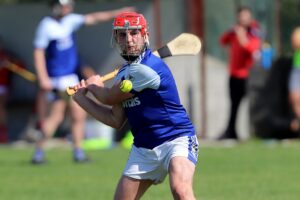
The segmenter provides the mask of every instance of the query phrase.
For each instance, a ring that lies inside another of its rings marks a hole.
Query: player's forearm
[[[108,21],[112,19],[116,16],[117,12],[116,10],[112,11],[106,11],[91,13],[87,15],[86,15],[85,19],[85,23],[88,25],[93,25],[99,23]]]
[[[133,97],[134,95],[128,92],[123,92],[120,88],[120,82],[116,83],[111,87],[110,88],[102,87],[92,84],[88,85],[87,87],[89,92],[92,93],[97,100],[104,104],[112,106],[113,105],[119,104],[128,99]]]
[[[91,92],[97,100],[104,104],[109,105],[114,105],[112,104],[111,104],[109,98],[110,100],[109,89],[110,88],[100,87],[99,87],[95,85],[89,85],[87,88],[89,92]]]
[[[249,42],[249,39],[246,34],[237,34],[237,38],[240,44],[245,47],[245,45],[246,47]]]
[[[85,24],[90,25],[92,25],[103,22],[108,21],[114,18],[118,15],[123,12],[131,12],[135,10],[135,8],[133,7],[124,7],[122,8],[113,10],[105,11],[96,12],[88,14],[85,17]]]
[[[111,107],[101,104],[99,104],[87,97],[83,94],[79,92],[78,92],[73,96],[73,100],[79,104],[84,110],[96,119],[107,125],[112,127],[118,129],[122,126],[124,120],[122,118],[120,113],[114,111]]]
[[[44,56],[45,56],[43,51],[39,49],[35,49],[37,50],[34,50],[34,63],[37,75],[38,75],[38,79],[41,81],[43,79],[48,78],[48,74],[46,68],[46,62]]]

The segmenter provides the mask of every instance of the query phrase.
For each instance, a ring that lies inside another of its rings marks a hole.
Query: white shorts
[[[77,74],[71,74],[62,76],[54,77],[50,77],[53,88],[58,90],[59,91],[65,91],[67,87],[72,86],[73,86],[79,83],[79,79]]]
[[[300,69],[296,68],[292,68],[290,73],[288,87],[289,87],[289,91],[299,91],[300,89]]]
[[[48,92],[47,96],[47,100],[50,102],[54,101],[58,99],[61,99],[62,96],[65,96],[65,91],[67,87],[77,85],[79,82],[79,78],[77,74],[70,74],[68,75],[61,76],[55,77],[50,77],[51,81],[54,91]]]
[[[196,165],[198,158],[198,154],[199,148],[197,138],[196,136],[183,136],[185,137],[180,137],[168,142],[166,142],[154,148],[155,149],[138,148],[133,145],[127,163],[123,172],[123,175],[134,179],[143,180],[153,180],[155,184],[161,183],[165,178],[168,173],[169,164],[172,158],[179,156],[186,157]]]

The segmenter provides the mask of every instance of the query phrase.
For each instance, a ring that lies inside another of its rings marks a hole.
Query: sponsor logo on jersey
[[[59,40],[58,40],[57,44],[57,48],[60,50],[65,50],[71,47],[72,47],[73,43],[73,41],[71,37],[66,37],[64,38],[63,38]]]
[[[135,98],[132,98],[122,102],[123,109],[124,108],[129,108],[137,106],[141,104],[141,102],[138,97],[133,97]]]

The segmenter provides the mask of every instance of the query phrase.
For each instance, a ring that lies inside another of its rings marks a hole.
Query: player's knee
[[[186,184],[173,184],[171,187],[171,189],[174,199],[183,200],[187,199],[192,200],[196,198],[194,197],[192,187]]]
[[[73,123],[84,123],[84,122],[86,118],[85,116],[76,116],[72,118]]]
[[[82,110],[75,110],[72,114],[72,116],[71,117],[73,122],[78,122],[76,123],[84,122],[87,116],[87,114]]]
[[[85,121],[87,115],[85,114],[87,113],[81,112],[76,112],[72,113],[71,117],[73,122],[79,122],[77,123],[84,121]]]

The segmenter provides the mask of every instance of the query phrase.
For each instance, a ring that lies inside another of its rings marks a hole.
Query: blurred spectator
[[[260,53],[259,52],[259,57],[261,57],[257,59],[261,61],[260,62],[261,68],[262,66],[264,70],[269,70],[271,68],[274,56],[274,50],[271,46],[270,43],[269,43],[265,41],[266,42],[263,42]]]
[[[246,89],[249,72],[254,63],[253,56],[256,52],[260,50],[261,43],[260,36],[260,31],[258,23],[252,18],[252,14],[250,8],[246,7],[240,7],[237,11],[237,23],[229,30],[222,34],[220,38],[220,42],[222,46],[230,46],[229,55],[229,83],[230,99],[231,103],[229,120],[226,128],[224,132],[218,139],[238,139],[238,135],[236,131],[236,120],[239,106],[242,100],[246,93]]]
[[[8,130],[7,123],[7,114],[6,105],[8,100],[11,81],[10,79],[11,75],[11,71],[9,69],[12,64],[13,64],[18,67],[24,68],[25,66],[23,62],[19,59],[11,52],[7,49],[5,47],[4,42],[0,36],[0,143],[7,143],[9,140]]]
[[[255,88],[256,97],[254,102],[253,100],[252,111],[252,121],[254,129],[255,135],[260,138],[267,139],[280,139],[293,138],[298,137],[299,133],[299,129],[298,120],[295,120],[295,116],[291,107],[290,101],[287,97],[289,96],[289,91],[288,86],[289,80],[289,76],[292,69],[292,59],[289,55],[285,55],[277,58],[268,72],[267,70],[266,79],[264,85],[260,88]]]
[[[293,55],[292,68],[290,72],[289,81],[289,98],[292,108],[293,111],[295,115],[295,120],[294,118],[292,125],[291,123],[291,128],[297,132],[300,128],[300,27],[296,27],[298,28],[295,28],[291,35],[291,45],[293,49]]]
[[[297,53],[300,48],[300,39],[299,35],[300,29],[296,28],[291,35],[291,44],[294,50],[292,55],[286,53],[275,60],[270,69],[261,71],[265,73],[264,82],[260,87],[255,87],[256,98],[252,101],[252,122],[254,126],[256,136],[266,139],[278,139],[295,138],[300,136],[299,109],[299,90],[300,92],[299,83],[299,54]]]
[[[112,19],[121,12],[134,10],[130,7],[108,11],[97,12],[84,15],[72,13],[74,2],[71,0],[51,0],[50,4],[52,11],[51,15],[44,17],[37,27],[34,43],[34,59],[39,85],[39,89],[37,101],[37,109],[39,117],[39,128],[43,134],[37,141],[36,149],[31,160],[33,164],[40,164],[45,162],[45,158],[43,148],[45,141],[51,137],[64,118],[64,112],[67,105],[70,106],[70,111],[72,123],[71,128],[73,143],[73,158],[75,162],[86,162],[88,159],[81,147],[81,143],[84,133],[86,114],[76,103],[67,97],[60,95],[65,93],[65,90],[68,86],[77,84],[79,81],[77,70],[79,59],[74,34],[82,25],[93,25],[97,23],[108,21]],[[57,92],[52,97],[53,101],[49,110],[49,115],[46,114],[48,107],[45,106],[46,98],[46,94],[53,90]]]

